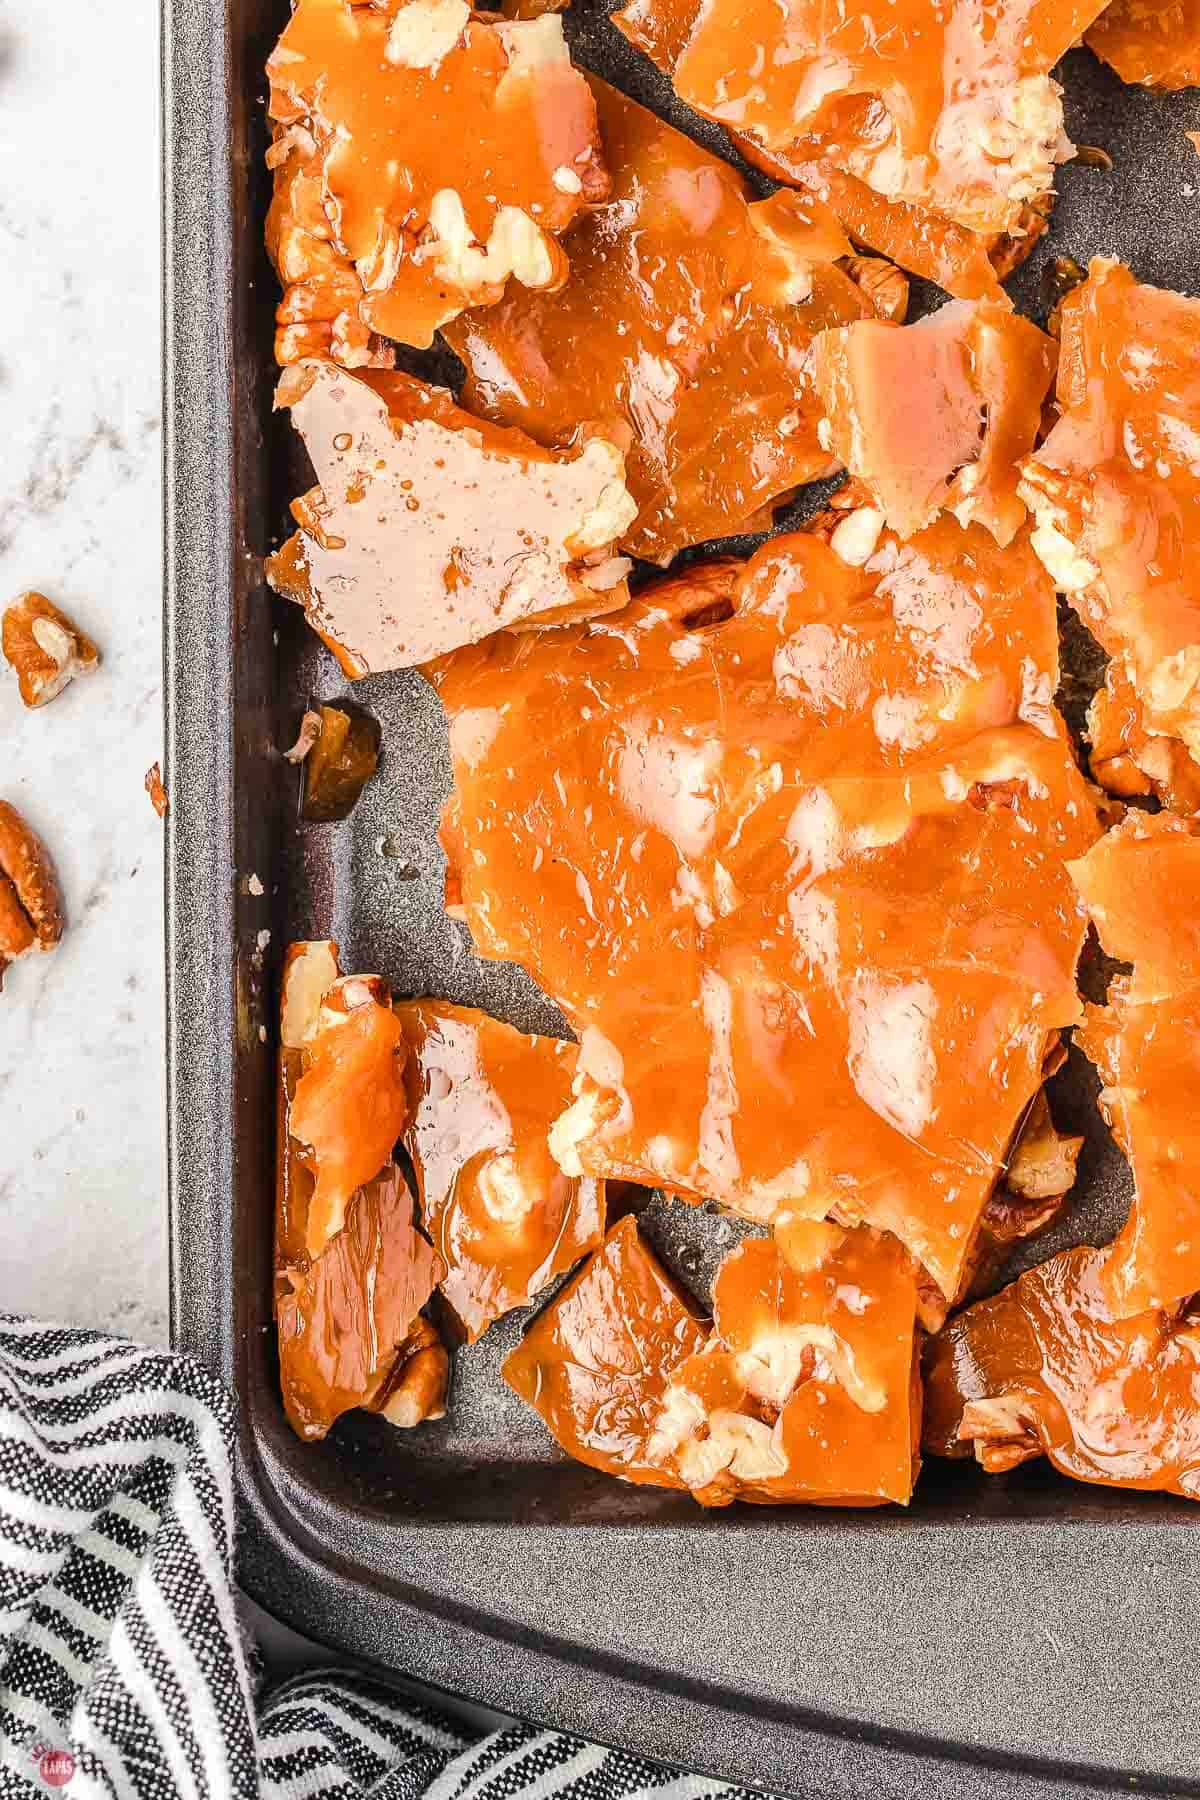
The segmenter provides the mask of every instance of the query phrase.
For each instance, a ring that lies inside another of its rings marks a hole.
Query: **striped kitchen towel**
[[[396,1693],[357,1671],[315,1670],[261,1695],[254,1650],[240,1632],[234,1594],[233,1407],[221,1384],[197,1362],[112,1337],[0,1315],[0,1796],[75,1795],[120,1800],[516,1800],[752,1799],[749,1791],[719,1786],[563,1735],[515,1725],[473,1743],[462,1724],[398,1699]]]

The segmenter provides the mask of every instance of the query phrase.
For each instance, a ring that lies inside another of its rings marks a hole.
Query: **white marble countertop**
[[[25,712],[7,664],[0,666],[0,794],[27,814],[53,851],[64,887],[70,927],[58,952],[11,968],[0,1004],[0,1308],[100,1325],[163,1341],[167,1328],[163,1046],[162,829],[143,789],[144,773],[161,754],[161,648],[158,0],[98,0],[49,11],[42,0],[8,0],[0,24],[0,415],[5,430],[0,495],[0,605],[30,587],[57,600],[102,647],[102,672],[38,712]]]

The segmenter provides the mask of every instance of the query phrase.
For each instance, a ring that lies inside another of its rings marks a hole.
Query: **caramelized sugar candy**
[[[599,436],[565,453],[546,452],[521,433],[479,421],[456,407],[448,393],[398,372],[351,373],[315,360],[284,372],[275,403],[289,407],[321,483],[291,506],[300,528],[267,563],[267,578],[276,591],[297,602],[350,678],[414,665],[498,630],[586,616],[619,607],[627,600],[628,559],[612,556],[612,544],[632,522],[636,508],[623,483],[623,456]]]
[[[318,941],[291,946],[285,963],[281,1018],[281,1100],[284,1132],[280,1238],[285,1254],[317,1257],[343,1226],[351,1197],[389,1162],[409,1112],[403,1077],[406,1052],[401,1026],[392,1013],[388,988],[378,976],[340,976],[334,944]]]
[[[529,287],[554,289],[567,278],[568,261],[556,239],[585,204],[604,198],[607,188],[591,94],[570,61],[559,20],[551,15],[519,22],[472,15],[465,0],[391,0],[369,5],[354,0],[298,0],[267,66],[275,137],[268,159],[276,172],[275,199],[268,222],[268,245],[286,293],[278,311],[277,353],[284,364],[316,353],[356,367],[387,360],[378,336],[428,348],[437,329],[463,309],[498,300],[511,278]]]
[[[1001,553],[987,533],[943,518],[904,546],[873,523],[864,549],[858,512],[839,524],[831,546],[812,533],[774,539],[745,564],[718,561],[648,588],[619,616],[536,636],[501,635],[430,670],[448,711],[455,786],[443,817],[450,903],[468,922],[480,954],[519,962],[563,1005],[582,1037],[575,1101],[550,1140],[566,1172],[633,1180],[767,1221],[786,1211],[891,1229],[953,1299],[966,1269],[980,1215],[1057,1033],[1080,1016],[1073,974],[1086,920],[1064,864],[1094,840],[1094,812],[1055,710],[1057,637],[1053,591],[1023,538]]]
[[[1141,732],[1176,740],[1200,763],[1200,432],[1200,300],[1139,284],[1122,265],[1098,258],[1091,263],[1088,281],[1068,294],[1061,307],[1061,347],[1057,389],[1061,419],[1023,469],[1022,496],[1038,519],[1033,545],[1085,624],[1123,670],[1142,710]]]
[[[894,1237],[867,1229],[783,1216],[772,1239],[746,1240],[724,1260],[715,1282],[713,1334],[701,1350],[674,1369],[647,1452],[684,1481],[700,1504],[719,1507],[740,1498],[759,1503],[875,1504],[908,1501],[919,1468],[920,1390],[915,1328],[916,1284],[913,1264]]]
[[[777,180],[800,188],[829,205],[853,238],[959,299],[1004,299],[1001,282],[1025,260],[1046,228],[1054,194],[1043,194],[1023,208],[1018,222],[1008,233],[975,232],[924,206],[888,198],[822,156],[819,143],[801,140],[789,151],[768,152],[745,133],[731,132],[731,137],[746,160]]]
[[[983,524],[1003,547],[1011,542],[1026,520],[1026,507],[1017,494],[1019,461],[1033,449],[1057,358],[1054,340],[999,302],[956,301],[907,328],[875,319],[821,332],[813,347],[814,381],[825,409],[821,438],[866,489],[890,526],[903,538],[912,535],[942,510],[951,510],[961,522]]]
[[[1124,82],[1172,91],[1200,84],[1200,10],[1193,0],[1112,0],[1088,33],[1086,42],[1093,51],[1112,66]]]
[[[1109,1250],[1084,1247],[1051,1257],[998,1294],[961,1311],[929,1345],[925,1366],[924,1449],[938,1455],[974,1455],[985,1469],[997,1474],[1041,1454],[1074,1479],[1112,1486],[1168,1491],[1200,1499],[1200,1320],[1190,1303],[1171,1311],[1148,1311],[1126,1318],[1114,1317],[1110,1303]]]
[[[470,1342],[506,1312],[528,1304],[548,1283],[600,1243],[604,1230],[604,1183],[564,1176],[550,1154],[547,1139],[551,1123],[568,1107],[578,1050],[572,1043],[521,1033],[481,1012],[440,1001],[423,1001],[396,1006],[409,1051],[408,1078],[411,1115],[404,1139],[417,1175],[422,1221],[446,1267],[441,1289]]]
[[[302,812],[305,819],[315,822],[339,821],[349,816],[378,765],[382,731],[376,718],[336,705],[320,706],[316,735],[301,759],[304,764]]]
[[[575,1459],[634,1483],[684,1487],[683,1478],[672,1474],[647,1450],[672,1370],[702,1347],[709,1329],[692,1302],[646,1246],[631,1215],[612,1228],[603,1245],[542,1312],[503,1366],[503,1376],[516,1393],[539,1413],[554,1439]]]
[[[1112,979],[1106,1006],[1088,1006],[1079,1040],[1102,1076],[1101,1106],[1132,1169],[1136,1194],[1128,1220],[1112,1246],[1106,1273],[1111,1308],[1118,1317],[1171,1306],[1200,1290],[1200,937],[1200,820],[1131,813],[1071,870],[1109,955],[1133,963],[1133,973]]]
[[[319,941],[291,945],[284,962],[279,1085],[279,1144],[275,1242],[276,1300],[282,1392],[289,1421],[302,1438],[322,1438],[341,1413],[355,1407],[383,1405],[420,1323],[418,1316],[442,1272],[436,1254],[415,1228],[413,1200],[390,1155],[404,1117],[396,1114],[396,1040],[386,1029],[392,1015],[374,996],[340,1014],[337,1008],[355,984],[365,987],[376,978],[341,978],[334,943]],[[317,1183],[331,1173],[356,1184],[333,1214]],[[345,1036],[366,1024],[380,1040],[367,1052],[360,1037],[348,1047]],[[325,1154],[315,1168],[310,1132]]]
[[[1123,798],[1155,797],[1163,807],[1180,812],[1200,811],[1200,762],[1194,759],[1180,740],[1150,732],[1146,726],[1144,709],[1130,681],[1124,662],[1116,657],[1107,664],[1103,686],[1095,693],[1088,711],[1087,727],[1092,777],[1107,791]]]
[[[664,565],[683,546],[768,525],[770,510],[803,483],[835,472],[838,464],[816,440],[818,409],[804,362],[814,331],[873,315],[864,291],[835,263],[851,250],[839,223],[821,202],[784,191],[755,203],[738,173],[610,86],[592,77],[606,153],[615,176],[611,199],[577,224],[570,236],[571,280],[553,295],[511,291],[500,304],[460,317],[444,335],[468,368],[462,403],[500,424],[520,427],[543,444],[570,443],[583,420],[614,442],[626,444],[626,479],[640,512],[621,543],[629,553]]]
[[[967,298],[996,292],[996,278],[1017,260],[1012,243],[1037,235],[1055,166],[1072,152],[1063,130],[1061,94],[1048,72],[1099,12],[1103,0],[1014,0],[984,13],[968,0],[933,8],[924,0],[831,9],[814,0],[791,0],[783,8],[762,0],[631,0],[615,18],[625,35],[672,75],[680,98],[733,131],[740,145],[778,177],[811,186],[839,210],[855,237]]]

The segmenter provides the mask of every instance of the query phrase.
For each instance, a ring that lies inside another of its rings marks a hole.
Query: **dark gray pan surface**
[[[294,772],[278,760],[307,698],[346,688],[295,612],[265,594],[260,564],[305,473],[271,408],[270,316],[276,289],[261,249],[264,58],[285,14],[280,0],[167,0],[166,96],[169,910],[174,1335],[238,1389],[242,1577],[267,1608],[319,1640],[515,1712],[814,1800],[939,1800],[1112,1791],[1200,1795],[1200,1736],[1194,1702],[1200,1622],[1200,1517],[1182,1504],[1071,1486],[1036,1466],[990,1481],[967,1467],[930,1466],[907,1514],[737,1511],[706,1517],[682,1497],[627,1487],[564,1460],[496,1375],[521,1321],[509,1319],[457,1360],[451,1417],[411,1435],[355,1415],[323,1445],[304,1448],[287,1430],[278,1401],[269,1303],[272,1190],[272,1014],[278,954],[289,935],[335,934],[351,967],[380,968],[402,993],[440,993],[544,1030],[556,1014],[521,974],[475,961],[465,935],[442,918],[434,828],[448,773],[439,706],[417,676],[374,678],[355,692],[384,722],[385,766],[350,822],[299,827]],[[1024,310],[1042,312],[1050,255],[1121,254],[1144,278],[1196,291],[1199,163],[1182,132],[1200,126],[1200,101],[1129,91],[1083,51],[1067,59],[1068,123],[1075,140],[1107,147],[1117,169],[1066,168],[1052,237],[1015,283]],[[1075,1057],[1053,1090],[1059,1123],[1089,1130],[1079,1205],[1057,1241],[1104,1241],[1128,1204],[1125,1172],[1093,1110],[1087,1068]],[[578,0],[567,24],[580,57],[726,155],[723,138],[681,110],[591,2]],[[700,1293],[737,1227],[706,1213],[653,1201],[644,1221],[664,1253]],[[1065,698],[1077,704],[1089,659],[1073,639]]]

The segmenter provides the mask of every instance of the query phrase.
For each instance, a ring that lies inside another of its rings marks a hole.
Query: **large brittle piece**
[[[604,197],[608,180],[599,156],[594,104],[582,76],[572,67],[559,20],[551,15],[519,22],[472,14],[466,0],[391,0],[379,5],[352,0],[299,0],[268,62],[276,187],[267,240],[285,291],[277,316],[279,361],[324,354],[352,367],[390,362],[380,336],[426,348],[438,328],[466,307],[498,300],[511,278],[533,288],[555,288],[567,277],[567,258],[556,240],[584,204]]]
[[[815,331],[874,315],[868,296],[837,263],[851,247],[823,202],[785,191],[755,202],[737,172],[606,83],[591,79],[613,181],[612,194],[570,233],[571,279],[554,295],[511,291],[501,303],[460,317],[445,335],[468,369],[462,403],[500,424],[519,426],[543,444],[570,443],[583,422],[626,448],[626,480],[640,511],[621,542],[628,553],[662,564],[688,544],[767,525],[771,509],[806,481],[835,472],[837,464],[816,436],[818,407],[807,372],[807,351]]]
[[[1094,839],[1094,813],[1053,706],[1058,666],[1053,592],[1023,539],[1000,552],[986,532],[942,520],[903,546],[873,523],[863,543],[859,513],[847,515],[829,545],[810,533],[773,540],[745,565],[717,562],[647,589],[618,616],[533,637],[500,636],[431,670],[449,714],[456,787],[443,818],[449,901],[463,913],[481,954],[520,961],[566,1009],[582,1040],[575,1102],[551,1138],[567,1171],[634,1180],[768,1221],[786,1211],[891,1229],[952,1299],[967,1269],[981,1213],[1058,1031],[1079,1016],[1073,975],[1085,919],[1064,864]]]
[[[1061,346],[1057,390],[1061,418],[1023,469],[1022,496],[1039,522],[1032,541],[1058,585],[1108,654],[1122,665],[1118,690],[1131,689],[1140,709],[1131,761],[1144,764],[1146,735],[1175,740],[1200,764],[1200,416],[1200,301],[1137,283],[1128,268],[1096,258],[1085,283],[1073,289],[1061,306]],[[1166,792],[1175,784],[1169,751],[1151,764]],[[1121,791],[1128,791],[1128,766],[1115,770]],[[1110,741],[1098,775],[1114,755]]]

